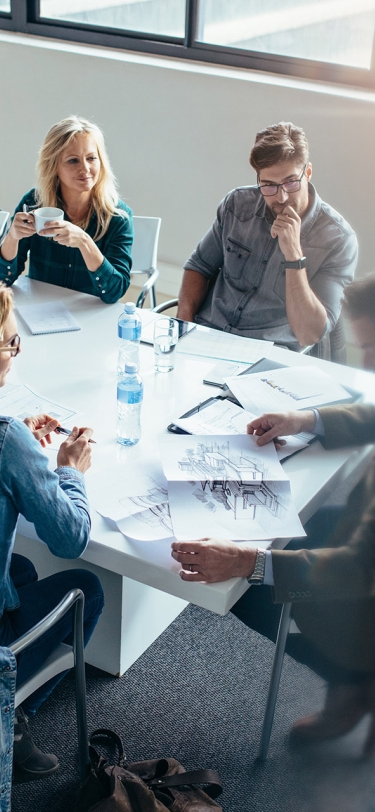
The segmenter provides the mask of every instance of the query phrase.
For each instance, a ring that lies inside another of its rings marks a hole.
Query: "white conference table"
[[[212,395],[218,394],[218,389],[203,384],[203,378],[215,362],[211,359],[179,354],[174,372],[154,373],[152,348],[141,344],[141,372],[144,383],[144,401],[142,409],[142,439],[135,447],[120,447],[116,441],[116,392],[117,318],[124,304],[107,305],[94,297],[21,277],[13,287],[16,305],[60,300],[64,302],[82,328],[77,332],[32,336],[18,318],[22,347],[8,379],[10,383],[25,383],[41,395],[78,411],[77,424],[93,426],[97,443],[93,453],[93,466],[86,476],[89,496],[91,478],[98,471],[117,465],[119,476],[130,477],[138,461],[147,460],[158,453],[158,438],[173,419]],[[189,601],[224,616],[249,586],[245,579],[236,578],[217,584],[185,583],[179,576],[179,565],[170,557],[170,541],[132,542],[111,527],[92,507],[92,524],[91,539],[81,559],[69,562],[52,556],[47,547],[38,540],[33,526],[20,516],[15,549],[33,559],[41,577],[68,567],[84,565],[98,574],[104,587],[106,606],[95,633],[86,650],[86,661],[112,674],[121,675],[147,648],[182,610]],[[364,472],[371,450],[370,446],[326,452],[317,440],[311,446],[287,460],[284,465],[291,481],[292,493],[303,524],[311,516],[337,486],[349,478],[354,481]],[[341,383],[362,392],[366,401],[375,401],[373,377],[370,373],[322,361],[270,346],[269,357],[289,365],[319,365]],[[284,547],[288,540],[275,540],[274,545]],[[267,542],[254,542],[255,546],[268,546]]]

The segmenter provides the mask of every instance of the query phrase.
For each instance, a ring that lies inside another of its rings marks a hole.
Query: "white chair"
[[[161,218],[153,217],[133,216],[134,234],[134,240],[132,250],[132,255],[133,263],[131,271],[131,276],[139,274],[146,274],[148,278],[142,288],[137,301],[137,307],[142,307],[149,292],[150,297],[150,306],[152,310],[156,305],[155,283],[159,275],[157,267],[157,258],[158,242],[161,222]]]
[[[28,632],[13,643],[9,648],[16,657],[54,626],[72,607],[74,612],[73,619],[73,647],[62,643],[53,650],[51,654],[40,668],[32,677],[17,688],[14,702],[15,708],[36,690],[58,674],[75,666],[75,679],[78,743],[80,778],[81,784],[85,780],[89,764],[87,725],[86,694],[83,630],[84,594],[80,589],[72,589],[55,608]]]

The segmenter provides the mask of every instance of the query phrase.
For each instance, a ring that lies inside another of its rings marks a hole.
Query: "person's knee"
[[[104,595],[100,580],[95,574],[88,570],[84,569],[77,569],[72,571],[74,574],[75,588],[81,589],[85,597],[85,604],[94,599],[102,609],[104,605]]]
[[[33,563],[27,557],[13,552],[11,559],[10,570],[10,576],[16,589],[32,583],[38,580],[38,575]]]

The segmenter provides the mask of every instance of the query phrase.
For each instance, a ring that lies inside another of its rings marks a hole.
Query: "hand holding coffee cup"
[[[64,220],[64,213],[62,209],[51,207],[43,207],[33,211],[36,232],[40,234],[40,232],[49,227],[50,223],[60,222]],[[50,233],[41,235],[52,238],[56,236],[56,232],[52,231]]]

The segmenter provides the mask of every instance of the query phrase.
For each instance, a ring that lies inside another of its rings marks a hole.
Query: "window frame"
[[[40,19],[40,0],[11,0],[11,13],[0,12],[0,30],[9,31],[97,46],[164,56],[256,71],[262,71],[290,77],[334,83],[369,89],[375,89],[375,31],[371,66],[370,70],[274,54],[258,52],[199,42],[197,37],[199,6],[200,0],[186,0],[185,29],[185,38],[177,38],[76,23]]]

